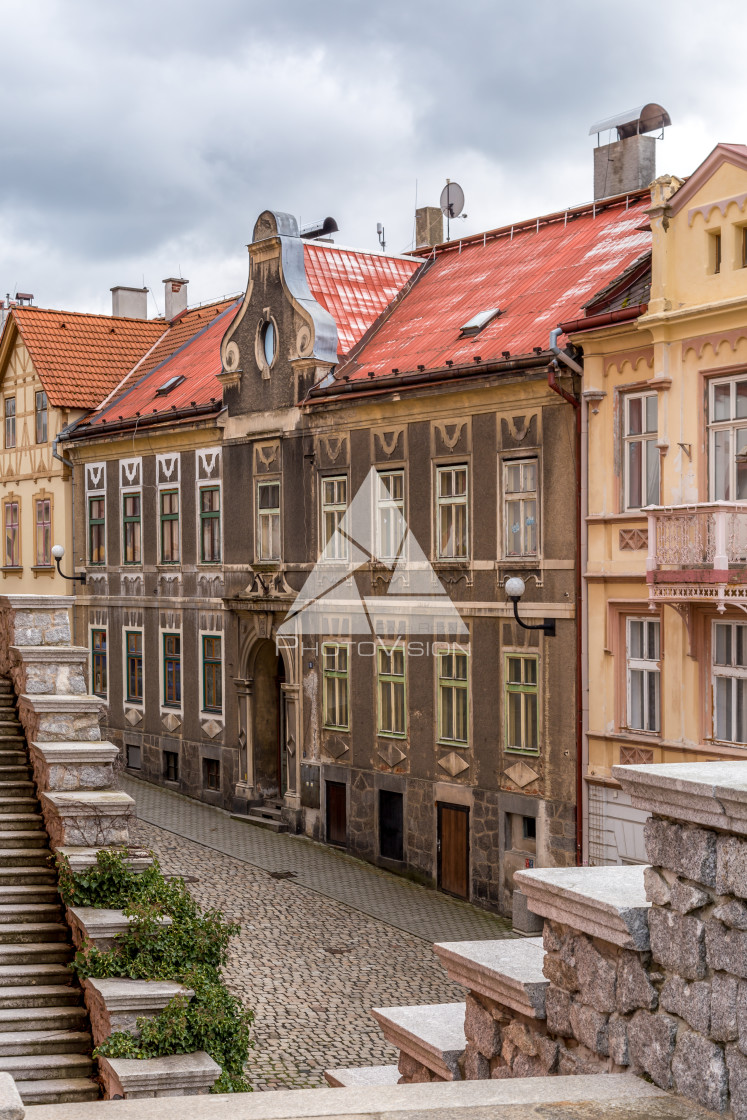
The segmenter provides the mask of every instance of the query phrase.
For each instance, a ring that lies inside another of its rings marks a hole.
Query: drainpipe
[[[60,440],[66,437],[80,424],[84,417],[80,417],[59,431],[53,440],[52,449],[52,455],[71,471],[71,526],[73,570],[74,572],[75,510],[74,477],[73,462],[58,452],[58,445]],[[75,610],[72,610],[72,636],[73,644],[78,644],[76,640],[76,619]]]
[[[582,664],[583,638],[582,599],[582,523],[581,420],[580,400],[573,394],[565,390],[556,380],[559,373],[558,359],[575,372],[583,375],[583,368],[558,347],[557,340],[562,331],[560,327],[550,333],[549,349],[558,356],[548,366],[548,386],[574,408],[576,423],[576,444],[575,448],[576,470],[576,628],[577,651],[576,668],[576,863],[580,866],[583,861],[583,797],[584,793],[583,772],[583,672]]]

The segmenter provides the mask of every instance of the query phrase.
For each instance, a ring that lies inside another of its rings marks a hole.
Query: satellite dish
[[[440,206],[443,214],[449,219],[458,217],[462,213],[465,201],[464,193],[459,183],[448,181],[441,193],[440,200]]]

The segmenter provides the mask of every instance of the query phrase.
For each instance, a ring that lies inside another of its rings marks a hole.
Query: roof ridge
[[[145,324],[158,324],[158,319],[144,319],[127,316],[116,316],[103,313],[93,312],[71,311],[62,309],[30,306],[18,306],[9,307],[9,314],[24,313],[32,312],[36,314],[63,315],[98,319],[108,322],[112,321]]]

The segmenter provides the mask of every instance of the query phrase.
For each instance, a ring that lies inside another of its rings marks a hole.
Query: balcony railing
[[[647,508],[649,549],[647,568],[651,573],[675,572],[689,572],[692,579],[703,579],[707,581],[730,580],[730,569],[747,565],[747,503],[714,502],[716,503]]]

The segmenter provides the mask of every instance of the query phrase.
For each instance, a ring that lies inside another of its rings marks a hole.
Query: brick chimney
[[[187,309],[187,291],[188,281],[182,278],[172,278],[164,279],[165,305],[165,320],[171,321]]]
[[[415,245],[416,249],[440,244],[444,241],[443,230],[443,214],[439,207],[426,207],[416,209],[415,215],[416,219]]]
[[[111,287],[112,299],[112,316],[136,319],[147,319],[147,306],[148,288],[134,288],[122,286]]]

